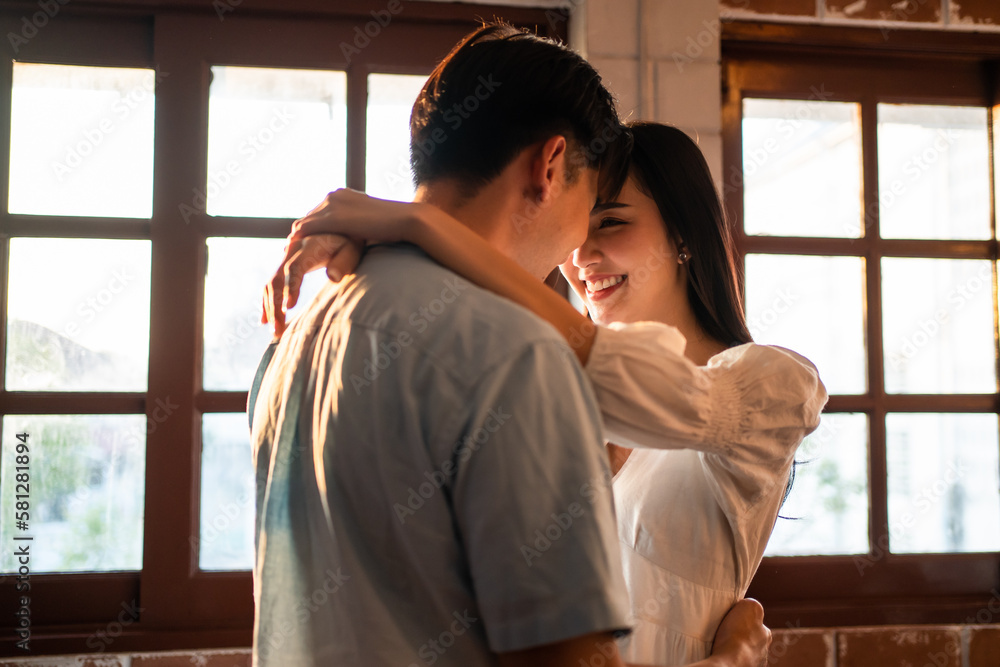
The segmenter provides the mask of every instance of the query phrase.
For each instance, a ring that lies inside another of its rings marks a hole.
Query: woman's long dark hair
[[[671,237],[679,249],[683,248],[689,255],[687,296],[699,325],[712,338],[730,347],[753,342],[745,317],[742,275],[738,268],[733,237],[707,163],[698,145],[682,131],[672,126],[649,122],[632,122],[628,126],[633,136],[629,170],[639,190],[654,201]],[[787,499],[793,485],[798,462],[793,461],[782,503]]]
[[[672,126],[647,122],[634,122],[628,125],[634,137],[629,170],[639,190],[655,202],[671,236],[679,249],[683,245],[689,255],[687,295],[699,325],[712,338],[730,347],[752,342],[743,307],[743,283],[737,265],[734,241],[708,166],[700,149],[684,132]]]

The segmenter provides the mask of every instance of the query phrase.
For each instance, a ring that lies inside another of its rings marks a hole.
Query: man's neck
[[[434,205],[482,237],[497,250],[522,265],[521,254],[510,224],[512,203],[504,188],[492,185],[480,188],[472,198],[464,194],[460,185],[450,180],[439,180],[432,184],[419,186],[413,201]]]

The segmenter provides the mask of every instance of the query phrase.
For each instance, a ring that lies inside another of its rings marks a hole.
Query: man
[[[581,370],[560,335],[525,310],[465,282],[410,246],[383,246],[371,250],[357,272],[336,286],[328,285],[263,360],[250,401],[257,484],[254,665],[266,666],[493,665],[621,665],[613,637],[628,630],[626,596],[597,407]],[[541,279],[583,241],[602,176],[611,189],[624,133],[610,97],[592,67],[572,51],[507,26],[491,24],[471,34],[435,69],[418,98],[411,119],[411,158],[420,200],[431,202],[456,217]],[[728,665],[759,656],[745,646],[727,645],[706,664]],[[760,621],[750,613],[742,629],[747,636]]]

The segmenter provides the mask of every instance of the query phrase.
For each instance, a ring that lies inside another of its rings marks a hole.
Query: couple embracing
[[[348,190],[337,191],[293,226],[284,261],[265,291],[265,315],[280,336],[262,359],[249,402],[257,486],[254,665],[283,667],[681,665],[749,667],[764,664],[769,638],[758,603],[743,600],[793,476],[795,449],[817,425],[827,395],[812,363],[791,351],[753,344],[746,326],[732,240],[707,166],[696,145],[674,127],[647,123],[621,124],[611,96],[590,64],[565,47],[505,25],[492,23],[470,34],[436,67],[416,100],[411,117],[411,162],[418,191],[414,203],[382,202]],[[332,280],[286,330],[283,311],[294,304],[303,272],[324,266]],[[557,265],[588,309],[586,317],[542,282]],[[322,589],[330,571],[341,577],[334,593]],[[491,94],[475,97],[483,79],[496,82]],[[457,105],[466,112],[460,123],[448,122]],[[462,106],[471,94],[479,102],[473,112]]]

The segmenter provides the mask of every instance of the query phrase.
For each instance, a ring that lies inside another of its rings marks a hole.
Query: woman
[[[299,246],[308,234],[335,233],[372,240],[415,242],[436,260],[482,286],[518,302],[554,325],[573,347],[593,384],[610,441],[613,486],[625,574],[635,619],[634,633],[621,644],[622,657],[630,663],[680,665],[706,658],[722,616],[744,594],[758,566],[788,485],[795,451],[804,437],[816,428],[827,395],[811,362],[788,350],[753,344],[745,323],[732,243],[707,165],[697,146],[678,129],[658,124],[633,123],[634,140],[628,181],[615,198],[594,208],[587,240],[560,268],[589,311],[591,321],[456,220],[429,205],[383,202],[342,190],[294,225],[285,264],[289,271],[287,308],[293,306],[303,271],[325,265],[334,280],[355,268],[358,247],[332,236],[313,248]],[[265,293],[265,318],[283,328],[281,296],[286,275],[280,270]]]

